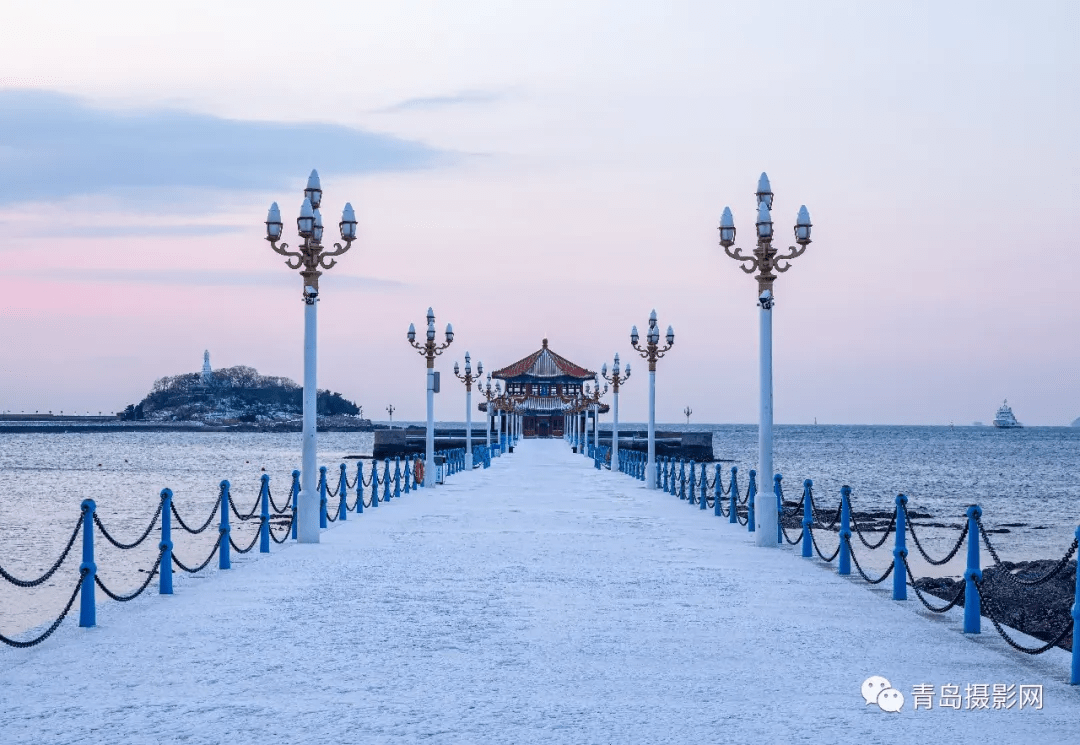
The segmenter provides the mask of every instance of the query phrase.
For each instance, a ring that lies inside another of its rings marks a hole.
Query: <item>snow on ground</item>
[[[927,619],[915,600],[901,603],[791,551],[756,548],[745,530],[617,473],[599,472],[559,441],[529,441],[485,471],[455,475],[446,486],[421,490],[330,528],[319,545],[298,545],[179,584],[173,597],[147,595],[124,607],[103,603],[97,629],[78,629],[70,619],[56,636],[31,651],[0,649],[0,740],[4,743],[320,743],[413,742],[453,743],[1068,742],[1080,736],[1080,687],[1068,686],[1068,654],[1058,650],[1034,659],[1008,649],[985,620],[982,636],[961,635],[959,614]],[[956,710],[912,711],[911,685],[1042,684],[1043,710]],[[869,675],[883,675],[908,698],[901,713],[890,714],[862,701],[860,686]]]

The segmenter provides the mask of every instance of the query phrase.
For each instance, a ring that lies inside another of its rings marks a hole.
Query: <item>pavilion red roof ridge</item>
[[[507,379],[519,376],[530,370],[542,355],[548,355],[559,371],[563,375],[583,380],[592,380],[597,374],[574,363],[552,351],[548,346],[548,341],[545,337],[542,341],[541,349],[514,363],[491,373],[492,377],[499,379]]]

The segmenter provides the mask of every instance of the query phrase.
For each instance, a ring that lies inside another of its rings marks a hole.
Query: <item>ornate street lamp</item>
[[[497,391],[497,387],[493,390],[490,373],[486,375],[486,385],[477,385],[477,392],[486,399],[487,404],[485,414],[485,446],[490,448],[490,435],[492,427],[494,405],[493,400],[498,395]]]
[[[650,315],[645,348],[638,345],[639,337],[637,327],[633,326],[631,333],[631,345],[636,350],[648,361],[650,378],[649,395],[648,450],[646,473],[646,488],[656,488],[655,457],[655,379],[656,361],[664,356],[672,347],[674,343],[674,333],[672,327],[668,326],[666,336],[667,346],[659,348],[660,333],[657,322],[657,316],[654,308]]]
[[[427,373],[427,411],[426,448],[424,474],[424,486],[433,486],[435,482],[434,443],[434,411],[435,376],[434,365],[435,357],[441,354],[453,341],[454,333],[451,324],[447,324],[445,332],[445,344],[437,345],[435,341],[435,317],[433,311],[429,306],[426,319],[427,323],[426,340],[424,344],[420,344],[415,341],[416,334],[414,325],[410,324],[407,334],[408,341],[426,359]]]
[[[297,222],[298,233],[303,241],[298,251],[290,251],[287,244],[279,242],[284,231],[277,202],[271,205],[265,222],[268,241],[275,252],[285,257],[289,269],[299,269],[303,282],[303,298],[305,305],[302,457],[300,491],[297,501],[297,541],[304,543],[319,543],[320,500],[316,485],[317,455],[316,407],[317,403],[317,305],[321,270],[329,270],[337,263],[334,257],[344,254],[355,240],[357,223],[352,205],[346,202],[339,225],[343,245],[334,242],[334,250],[327,250],[322,245],[323,223],[320,211],[322,192],[317,170],[311,170]]]
[[[620,368],[620,361],[619,354],[615,353],[612,374],[609,378],[607,365],[606,361],[601,368],[601,375],[612,384],[613,396],[613,421],[612,444],[612,458],[611,463],[614,468],[618,462],[619,436],[618,428],[619,422],[619,387],[631,376],[631,367],[628,362],[623,372]]]
[[[769,476],[773,473],[772,321],[774,272],[781,273],[790,269],[792,260],[802,255],[811,241],[811,220],[805,204],[799,209],[794,228],[794,238],[799,247],[789,247],[787,254],[778,257],[779,250],[773,247],[773,223],[771,219],[773,196],[767,175],[762,172],[757,191],[756,247],[752,256],[743,255],[740,248],[732,249],[736,232],[730,207],[725,207],[720,222],[720,243],[728,256],[742,263],[740,268],[749,275],[757,270],[759,318],[760,401],[758,471],[764,487],[768,486]],[[756,543],[760,546],[776,546],[778,511],[759,507],[755,512]]]
[[[394,411],[396,410],[392,403],[386,407],[386,411],[388,412],[389,418],[390,423],[392,424],[393,419],[392,419]]]
[[[471,444],[471,396],[472,384],[477,381],[483,373],[482,362],[478,362],[476,376],[473,377],[469,352],[465,353],[465,376],[460,375],[458,363],[454,363],[454,375],[465,383],[467,393],[466,400],[466,468],[471,471],[473,464],[473,460]],[[478,391],[480,386],[478,382]]]
[[[602,391],[600,388],[598,377],[594,376],[595,391],[591,390],[587,384],[585,387],[585,419],[584,424],[586,428],[584,454],[588,457],[588,435],[587,428],[589,411],[593,412],[593,440],[594,448],[598,446],[598,429],[599,403],[600,399],[608,390],[608,385],[605,383]]]
[[[689,405],[684,408],[683,412],[687,419],[687,426],[690,421],[690,417],[693,412],[692,408]]]

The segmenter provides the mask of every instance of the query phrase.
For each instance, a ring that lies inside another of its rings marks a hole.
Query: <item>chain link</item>
[[[915,531],[915,525],[908,517],[907,525],[917,549],[925,561],[934,566],[940,566],[946,564],[954,557],[961,547],[968,534],[970,524],[966,521],[957,542],[944,559],[938,560],[931,559],[922,546]],[[905,510],[905,516],[907,517],[906,505],[901,507]]]
[[[840,551],[841,544],[839,542],[835,551],[831,556],[827,557],[823,554],[816,541],[816,538],[811,527],[810,533],[812,544],[819,557],[827,563],[831,563],[838,555]]]
[[[175,507],[175,503],[172,504],[171,509],[173,515],[182,529],[193,535],[202,533],[208,528],[219,510],[221,502],[220,497],[215,503],[214,509],[204,524],[199,529],[192,529],[185,524]]]
[[[210,554],[204,562],[195,568],[189,568],[180,561],[173,552],[172,559],[175,565],[185,572],[190,574],[194,574],[200,571],[206,567],[214,556],[219,550],[224,532],[221,532]]]
[[[290,494],[284,506],[279,509],[276,505],[273,498],[268,484],[267,491],[270,505],[273,511],[278,514],[286,512],[290,507],[292,499],[291,489]]]
[[[906,568],[910,586],[914,589],[916,595],[920,602],[931,612],[940,614],[948,611],[959,604],[960,599],[964,596],[965,588],[963,582],[955,596],[944,606],[938,607],[932,605],[926,600],[916,582],[906,556],[902,556],[905,568]]]
[[[865,573],[858,561],[855,553],[851,545],[849,536],[841,539],[847,541],[850,555],[857,570],[864,580],[873,585],[879,584],[891,575],[895,567],[895,559],[890,563],[889,567],[880,578],[873,580]]]
[[[976,522],[984,543],[992,557],[999,571],[995,573],[994,577],[1003,576],[1019,585],[1028,586],[1034,586],[1047,582],[1064,569],[1078,548],[1078,541],[1075,537],[1064,557],[1047,573],[1037,578],[1029,580],[1021,578],[1007,569],[989,540],[987,532],[981,523],[981,519],[977,517]]]
[[[995,628],[1002,637],[1012,648],[1029,655],[1039,655],[1058,645],[1067,636],[1074,626],[1074,619],[1070,618],[1063,629],[1054,640],[1036,648],[1029,648],[1021,645],[1009,636],[1004,630],[1002,624],[998,621],[993,609],[993,604],[983,594],[980,582],[975,582],[979,594],[981,605],[986,608],[987,614]],[[1073,642],[1074,647],[1077,641],[1074,637]]]
[[[291,532],[292,522],[293,522],[291,518],[285,525],[286,529],[282,535],[280,540],[275,536],[272,527],[269,530],[270,538],[276,543],[280,545],[286,542]]]
[[[251,551],[260,538],[261,532],[261,525],[260,530],[255,533],[250,544],[245,548],[241,549],[231,538],[231,531],[229,538],[229,543],[233,550],[240,554],[245,554]]]
[[[240,513],[236,506],[230,490],[228,497],[228,501],[231,509],[238,519],[242,521],[246,521],[254,518],[259,509],[261,500],[261,493],[256,501],[255,505],[251,511],[246,516]]]
[[[163,501],[159,501],[157,509],[151,522],[141,536],[135,542],[128,544],[122,543],[112,536],[105,528],[96,511],[93,516],[94,523],[105,538],[114,546],[119,549],[124,550],[132,549],[144,542],[155,526],[161,514]]]
[[[158,574],[160,563],[164,554],[164,548],[159,553],[155,562],[141,586],[133,592],[127,595],[123,595],[117,594],[108,589],[101,579],[99,575],[95,573],[95,584],[109,597],[113,600],[119,602],[127,602],[134,599],[143,593],[148,587],[154,576]]]
[[[83,521],[81,516],[73,531],[66,546],[59,557],[50,569],[46,571],[43,575],[33,580],[21,580],[9,573],[0,566],[0,577],[13,584],[19,587],[28,588],[39,586],[48,580],[61,566],[71,550],[72,546],[82,527]],[[85,514],[85,507],[82,512]]]
[[[39,636],[31,640],[21,641],[10,638],[0,634],[0,641],[9,646],[17,648],[27,648],[35,646],[46,640],[56,630],[66,617],[70,611],[81,589],[86,577],[88,570],[81,570],[81,575],[68,602],[56,620],[52,623],[48,629]]]
[[[796,545],[803,539],[805,531],[805,527],[801,530],[796,539],[792,540],[788,535],[788,534],[781,521],[780,525],[782,534],[784,539],[788,544],[792,545]]]
[[[895,528],[896,518],[896,512],[894,511],[889,523],[880,541],[875,544],[870,543],[864,536],[856,521],[854,509],[851,512],[851,525],[854,529],[860,540],[867,548],[874,550],[882,546]]]

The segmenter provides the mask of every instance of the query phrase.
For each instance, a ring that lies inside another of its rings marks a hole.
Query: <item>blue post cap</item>
[[[804,487],[810,487],[814,484],[813,483],[811,479],[808,478],[804,480]]]
[[[844,496],[849,497],[851,493],[851,487],[848,485],[843,485],[841,488],[841,494]]]
[[[269,474],[263,474],[261,478],[262,482],[264,483],[269,482],[270,478]]]
[[[903,494],[898,494],[895,499],[895,503],[897,507],[907,504],[908,498]]]
[[[320,466],[320,469],[319,469],[321,473],[325,473],[327,469],[325,466]]]
[[[85,510],[96,510],[96,502],[92,499],[84,499],[81,503],[81,508]]]
[[[229,480],[222,480],[219,484],[220,489],[221,488],[230,488],[231,486]]]
[[[781,474],[778,473],[774,475],[774,482],[780,482],[783,478]]]
[[[731,470],[732,473],[736,473],[738,470],[737,466],[732,466],[730,470]]]
[[[982,513],[981,507],[977,505],[972,505],[967,508],[966,512],[967,518],[977,518],[981,517]]]
[[[172,498],[173,494],[172,490],[168,488],[165,488],[160,491],[159,496],[162,498],[168,497]]]

